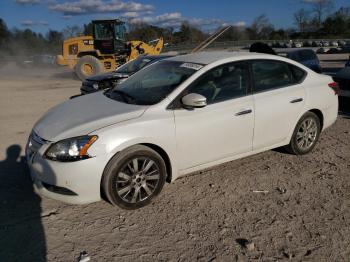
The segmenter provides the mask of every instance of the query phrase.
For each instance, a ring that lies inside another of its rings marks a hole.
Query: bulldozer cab
[[[125,39],[125,34],[126,30],[124,22],[118,19],[112,20],[96,20],[92,21],[93,27],[94,50],[98,50],[103,54],[110,54],[121,55],[127,53],[127,47]]]

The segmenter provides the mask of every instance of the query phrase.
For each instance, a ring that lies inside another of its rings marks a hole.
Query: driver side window
[[[249,76],[248,67],[246,63],[242,62],[236,62],[219,66],[211,70],[203,75],[191,86],[189,88],[186,93],[195,93],[203,95],[207,98],[207,104],[211,104],[228,100],[246,95],[249,81]]]

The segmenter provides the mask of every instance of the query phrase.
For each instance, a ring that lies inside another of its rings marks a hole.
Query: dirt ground
[[[113,207],[105,202],[79,206],[70,205],[37,196],[33,190],[23,159],[25,142],[35,121],[49,108],[78,93],[80,82],[73,77],[71,73],[59,69],[21,70],[14,71],[10,68],[0,70],[0,261],[77,261],[81,252],[86,251],[93,261],[281,261],[285,260],[300,261],[349,261],[350,257],[350,114],[345,109],[334,125],[323,133],[318,145],[311,154],[298,157],[277,149],[215,167],[178,180],[171,184],[167,184],[161,194],[150,206],[134,211],[128,211]]]

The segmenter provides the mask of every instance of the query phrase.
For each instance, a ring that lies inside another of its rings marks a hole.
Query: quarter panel
[[[307,102],[305,106],[305,112],[313,109],[317,109],[321,111],[324,119],[323,118],[324,122],[323,129],[328,127],[335,122],[338,114],[338,97],[335,93],[333,89],[328,86],[328,84],[333,82],[333,79],[331,77],[314,73],[313,73],[305,84],[306,95],[307,97]]]

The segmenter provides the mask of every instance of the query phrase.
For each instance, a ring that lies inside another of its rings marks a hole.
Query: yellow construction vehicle
[[[77,76],[83,80],[88,77],[102,72],[111,71],[128,61],[134,59],[141,54],[146,54],[155,55],[161,53],[163,46],[163,38],[161,37],[152,45],[139,41],[130,41],[126,42],[125,37],[126,28],[124,22],[118,19],[112,20],[92,20],[93,30],[93,36],[84,36],[67,39],[63,42],[62,55],[57,55],[57,63],[60,65],[64,65],[74,70]]]

